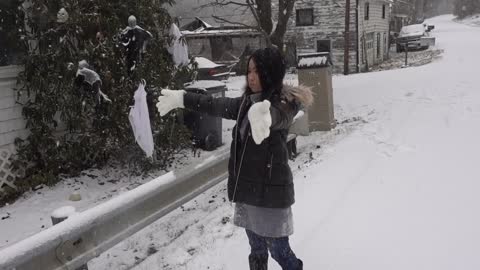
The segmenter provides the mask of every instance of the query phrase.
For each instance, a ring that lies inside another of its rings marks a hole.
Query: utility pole
[[[345,15],[345,35],[344,54],[344,74],[347,75],[349,74],[349,62],[350,42],[350,0],[346,0],[346,6],[345,10],[346,14]]]

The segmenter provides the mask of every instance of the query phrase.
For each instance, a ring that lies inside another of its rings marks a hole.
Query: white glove
[[[248,118],[251,126],[252,134],[254,140],[256,144],[261,144],[264,139],[270,135],[270,127],[272,123],[272,120],[270,112],[270,108],[271,104],[267,99],[262,102],[257,102],[251,106],[248,112]]]
[[[164,89],[160,91],[163,96],[158,97],[158,103],[156,104],[158,111],[162,117],[163,116],[167,114],[167,113],[176,108],[184,108],[184,96],[186,92],[183,90],[172,90]]]

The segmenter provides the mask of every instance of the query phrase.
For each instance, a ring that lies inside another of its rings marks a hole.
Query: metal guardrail
[[[200,164],[183,169],[179,172],[171,172],[114,198],[107,202],[70,217],[66,220],[37,234],[10,246],[0,251],[0,269],[11,270],[50,269],[48,270],[76,269],[127,238],[218,183],[227,178],[227,168],[229,153],[228,146],[217,154],[206,159]]]

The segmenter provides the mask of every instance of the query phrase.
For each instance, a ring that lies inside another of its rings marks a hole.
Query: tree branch
[[[260,21],[257,11],[254,6],[253,0],[246,0],[246,2],[249,8],[257,23],[257,25],[261,27]]]
[[[236,6],[238,10],[241,8],[245,8],[244,13],[249,9],[256,22],[256,26],[248,25],[244,23],[230,20],[220,16],[212,15],[212,19],[213,18],[218,21],[236,25],[240,25],[245,27],[259,31],[265,37],[268,47],[271,43],[271,35],[273,28],[272,16],[271,7],[271,0],[244,0],[244,2],[229,0],[215,0],[210,3],[202,5],[197,9],[212,7]]]
[[[256,2],[256,8],[259,20],[259,23],[264,30],[269,34],[271,34],[273,29],[272,14],[272,0],[255,0]]]
[[[288,21],[292,13],[295,1],[296,0],[279,0],[278,22],[275,30],[271,36],[272,42],[272,43],[276,45],[281,49],[282,49],[283,45],[283,38],[286,32],[288,24]]]
[[[199,6],[199,8],[213,7],[218,6],[222,6],[235,5],[244,7],[248,7],[248,5],[247,3],[243,3],[235,1],[219,0],[215,0],[215,1],[210,3]]]
[[[262,33],[266,40],[267,44],[267,46],[271,46],[270,33],[266,31],[265,30],[261,24],[261,20],[257,11],[258,9],[258,5],[255,9],[255,4],[253,1],[255,0],[246,0],[247,5],[248,4],[251,11],[257,23],[257,26],[260,32]],[[269,1],[271,0],[267,0]]]
[[[234,21],[231,21],[222,17],[216,16],[217,15],[212,15],[212,18],[219,21],[229,23],[231,24],[243,26],[251,29],[258,30],[262,30],[257,27],[243,23]]]

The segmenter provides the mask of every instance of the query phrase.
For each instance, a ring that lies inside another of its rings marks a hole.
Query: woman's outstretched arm
[[[243,97],[234,98],[220,97],[214,98],[213,96],[200,94],[191,93],[187,92],[184,96],[184,107],[187,109],[193,110],[211,115],[212,116],[221,117],[227,119],[236,120],[238,115],[239,110],[243,99]]]

